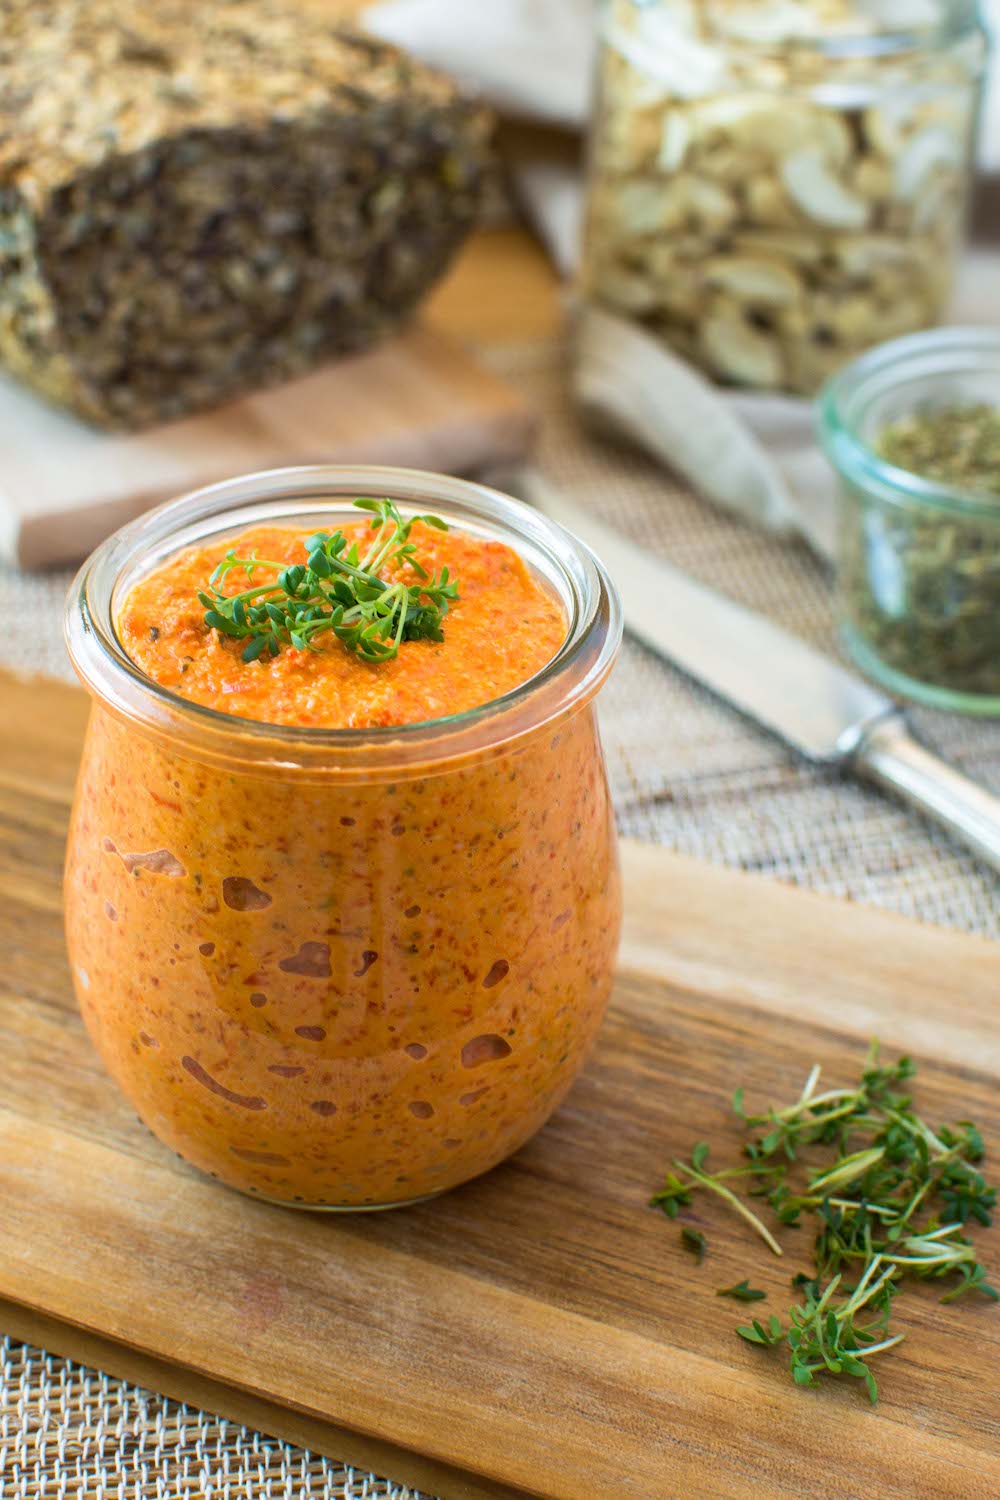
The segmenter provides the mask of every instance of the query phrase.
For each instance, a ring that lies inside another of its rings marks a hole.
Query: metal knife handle
[[[864,730],[852,756],[852,765],[862,775],[889,790],[940,824],[1000,872],[1000,798],[968,779],[919,743],[912,735],[902,714],[895,712],[873,722]]]

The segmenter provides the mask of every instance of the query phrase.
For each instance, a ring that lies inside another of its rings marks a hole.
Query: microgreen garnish
[[[747,1113],[742,1087],[734,1094],[733,1109],[755,1136],[744,1148],[748,1164],[706,1172],[709,1149],[703,1141],[694,1147],[689,1163],[673,1159],[664,1189],[650,1201],[675,1219],[697,1190],[710,1190],[749,1223],[779,1255],[782,1251],[768,1229],[726,1181],[746,1177],[748,1195],[765,1199],[780,1226],[800,1225],[808,1218],[813,1230],[813,1272],[792,1278],[803,1299],[789,1310],[787,1326],[773,1314],[765,1325],[756,1319],[736,1330],[745,1341],[764,1347],[785,1346],[795,1383],[811,1386],[823,1374],[846,1375],[862,1380],[873,1403],[879,1391],[866,1361],[903,1340],[889,1326],[893,1299],[907,1278],[952,1280],[941,1300],[947,1303],[973,1291],[1000,1301],[965,1231],[972,1222],[989,1226],[997,1195],[977,1169],[984,1153],[981,1132],[968,1120],[933,1130],[915,1109],[905,1086],[917,1071],[908,1056],[883,1067],[873,1042],[858,1086],[818,1092],[820,1068],[814,1067],[796,1101],[757,1115]],[[765,1298],[745,1280],[716,1294],[747,1302]],[[702,1234],[683,1225],[682,1240],[691,1249]],[[833,1154],[833,1161],[811,1164],[822,1147]]]
[[[777,1256],[782,1256],[782,1249],[758,1216],[734,1193],[724,1183],[723,1179],[758,1174],[758,1169],[751,1167],[734,1167],[710,1174],[702,1170],[709,1154],[709,1146],[703,1142],[697,1144],[692,1151],[690,1164],[674,1159],[671,1164],[675,1171],[667,1174],[664,1188],[650,1199],[650,1206],[658,1207],[671,1218],[676,1218],[681,1208],[689,1204],[692,1192],[698,1187],[710,1190],[727,1202],[734,1211],[744,1218]],[[684,1181],[677,1173],[684,1173]]]
[[[429,514],[403,519],[396,505],[388,499],[358,498],[353,505],[373,514],[371,525],[375,535],[364,554],[340,532],[319,532],[306,539],[307,563],[289,564],[253,555],[243,559],[231,549],[210,577],[208,591],[199,591],[198,598],[205,608],[205,624],[230,638],[246,641],[242,659],[250,663],[265,654],[276,657],[283,645],[316,652],[314,637],[330,630],[345,647],[364,660],[377,663],[394,659],[403,640],[441,640],[444,615],[459,594],[446,566],[432,577],[419,562],[410,534],[416,520],[439,530],[448,530],[445,521]],[[251,586],[258,569],[278,574],[272,582],[255,585],[236,595],[228,595],[218,587],[233,570],[242,570]],[[416,576],[416,582],[388,581],[379,572],[389,564],[404,565]]]
[[[771,1346],[779,1342],[782,1332],[780,1320],[773,1313],[769,1319],[767,1329],[757,1319],[753,1319],[751,1325],[742,1325],[737,1328],[737,1333],[747,1341],[767,1346]]]
[[[766,1332],[755,1319],[750,1326],[739,1326],[735,1332],[747,1341],[772,1347],[785,1342],[790,1350],[790,1371],[798,1385],[815,1385],[817,1373],[846,1374],[864,1380],[871,1402],[877,1401],[877,1384],[865,1361],[903,1341],[904,1334],[889,1336],[887,1332],[896,1271],[892,1265],[883,1268],[881,1258],[876,1255],[868,1265],[858,1285],[838,1297],[842,1277],[834,1277],[821,1293],[815,1283],[809,1283],[804,1303],[791,1308],[787,1331],[776,1314],[770,1316]]]

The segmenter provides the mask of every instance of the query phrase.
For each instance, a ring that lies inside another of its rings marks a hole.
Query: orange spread
[[[206,756],[167,733],[126,724],[98,700],[92,716],[76,800],[67,867],[67,931],[77,992],[87,1025],[110,1071],[153,1132],[188,1160],[238,1188],[284,1202],[361,1207],[410,1201],[484,1172],[530,1138],[564,1096],[596,1034],[609,992],[620,915],[613,821],[592,703],[571,707],[515,742],[455,763],[402,765],[399,775],[308,777],[240,760]],[[558,648],[565,628],[559,607],[508,547],[459,534],[420,530],[420,560],[453,568],[462,595],[444,620],[444,642],[405,642],[396,661],[369,667],[327,635],[320,655],[290,649],[263,663],[243,664],[239,645],[207,631],[194,593],[219,559],[220,545],[188,550],[138,582],[124,602],[117,624],[125,648],[148,675],[199,703],[278,724],[384,725],[453,713],[511,689],[539,670]],[[238,549],[296,558],[300,533],[268,531],[241,537]]]
[[[536,582],[519,556],[503,543],[479,540],[457,531],[439,532],[418,522],[411,533],[421,565],[431,574],[445,564],[458,583],[460,596],[444,619],[444,641],[404,641],[397,659],[375,665],[362,661],[327,632],[317,637],[318,654],[289,648],[250,667],[241,660],[242,644],[208,629],[197,597],[226,549],[217,542],[191,548],[138,583],[129,594],[117,621],[120,639],[127,653],[152,679],[195,701],[235,716],[284,725],[369,728],[441,718],[498,698],[529,679],[557,652],[566,631],[561,605]],[[286,563],[306,562],[302,531],[261,528],[243,534],[235,544],[239,557],[255,554]],[[363,521],[341,528],[363,548],[371,534]],[[233,571],[224,582],[225,591],[234,595],[249,586],[244,573]],[[405,574],[413,582],[417,576],[405,567],[383,570],[388,581]],[[257,572],[253,583],[272,581],[274,572]]]

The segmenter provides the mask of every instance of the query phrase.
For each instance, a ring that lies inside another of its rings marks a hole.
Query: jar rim
[[[249,473],[189,492],[148,511],[107,538],[81,567],[68,595],[65,621],[67,646],[76,672],[92,695],[120,718],[184,745],[201,758],[331,774],[440,763],[477,756],[506,745],[594,695],[612,666],[622,634],[621,600],[605,568],[585,544],[531,507],[483,484],[427,471],[372,465],[310,465]],[[195,540],[312,514],[309,530],[317,530],[316,512],[349,512],[351,499],[364,494],[386,495],[406,514],[434,508],[458,527],[506,541],[560,593],[567,612],[567,632],[560,649],[536,674],[499,697],[453,715],[401,725],[360,729],[283,725],[238,717],[190,700],[148,677],[127,655],[114,627],[116,606],[133,581]]]
[[[778,38],[754,38],[726,30],[712,14],[712,6],[707,7],[708,43],[754,54],[766,55],[778,49],[792,49],[803,55],[811,53],[838,58],[877,56],[938,49],[957,43],[978,31],[986,31],[979,0],[942,0],[939,16],[926,24],[886,25],[823,33],[793,32]],[[663,0],[631,0],[636,9],[655,9]]]
[[[985,372],[996,377],[998,407],[1000,403],[1000,331],[979,328],[945,327],[911,334],[876,346],[842,368],[824,384],[817,403],[817,424],[820,443],[837,473],[848,482],[877,491],[881,498],[899,505],[923,505],[930,509],[1000,522],[1000,496],[942,483],[907,471],[884,459],[859,432],[859,422],[875,398],[924,374],[944,378]]]

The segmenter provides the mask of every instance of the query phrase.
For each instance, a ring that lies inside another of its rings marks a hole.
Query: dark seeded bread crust
[[[302,372],[333,354],[364,347],[403,319],[444,268],[475,216],[489,166],[489,118],[445,80],[383,42],[328,26],[286,0],[221,0],[196,8],[186,0],[0,0],[0,363],[46,396],[105,426],[136,428],[216,403],[229,395]]]

